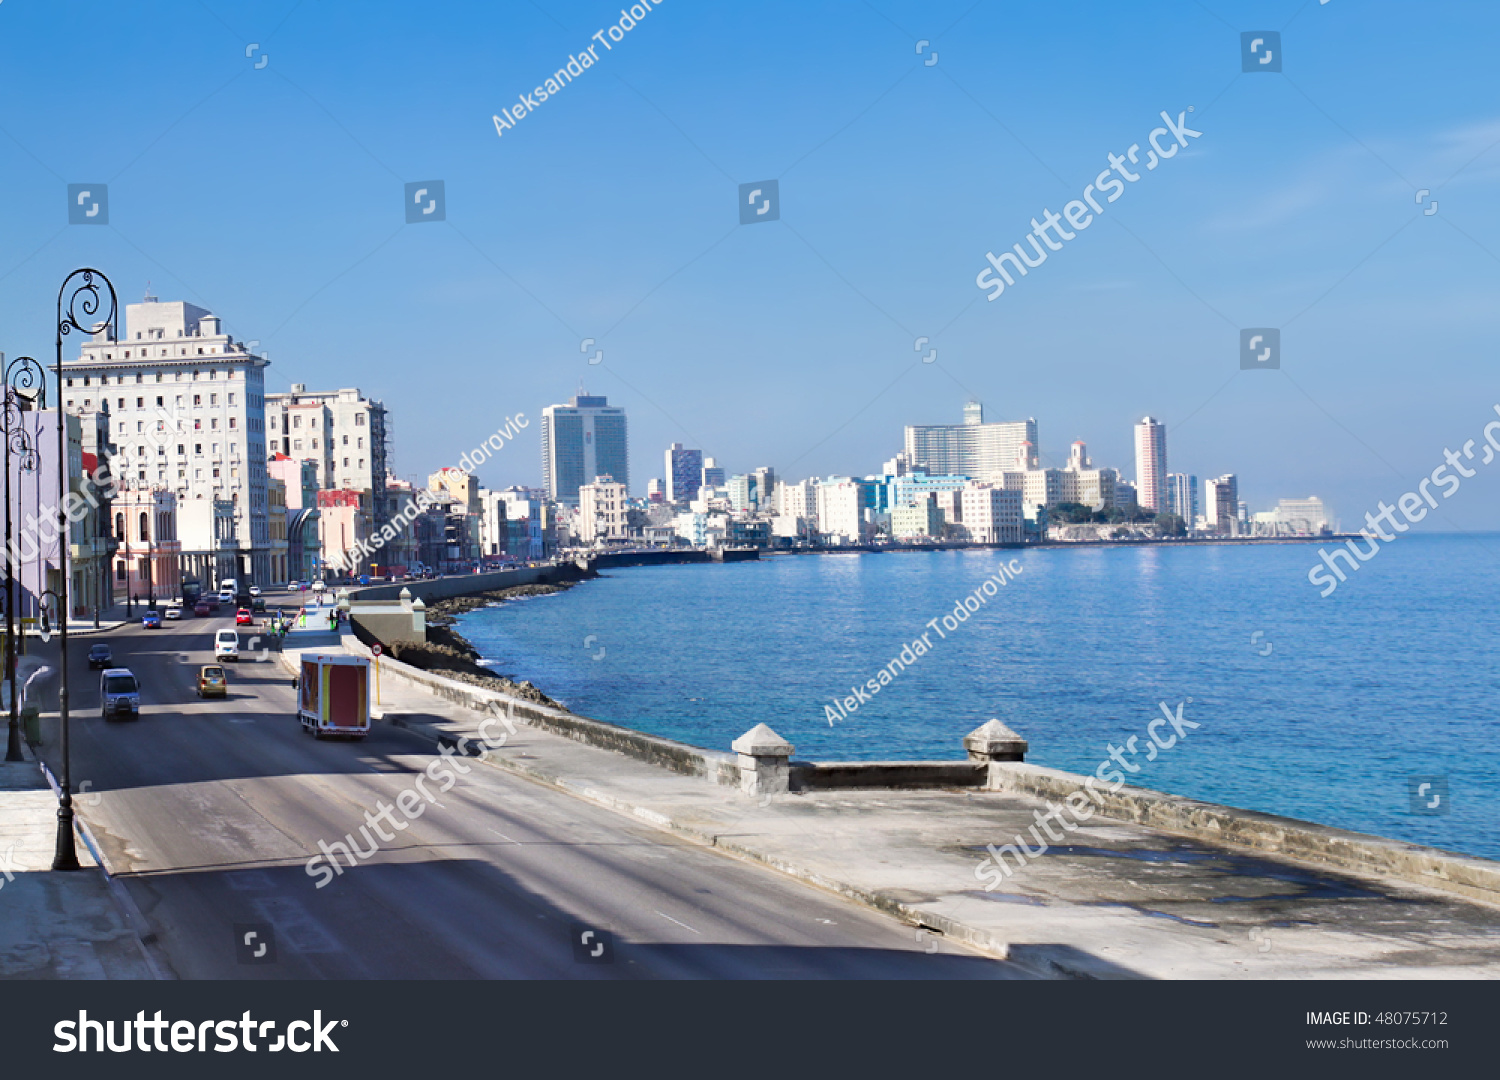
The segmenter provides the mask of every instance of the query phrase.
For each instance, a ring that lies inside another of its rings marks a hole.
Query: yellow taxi
[[[208,665],[201,668],[197,678],[197,693],[200,698],[215,697],[227,698],[227,677],[224,667],[217,665]]]

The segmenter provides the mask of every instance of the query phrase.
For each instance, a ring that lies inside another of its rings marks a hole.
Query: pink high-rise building
[[[1148,416],[1135,426],[1136,483],[1138,504],[1142,509],[1161,514],[1167,510],[1167,461],[1165,425]]]

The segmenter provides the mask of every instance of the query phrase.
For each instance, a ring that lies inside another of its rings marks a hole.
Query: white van
[[[239,657],[239,637],[237,631],[230,629],[223,629],[216,632],[214,642],[214,651],[215,659],[221,661],[237,661]]]

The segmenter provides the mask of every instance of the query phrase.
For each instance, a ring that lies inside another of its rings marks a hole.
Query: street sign
[[[374,656],[378,656],[382,655],[383,651],[381,644],[375,643],[372,647],[372,652]]]

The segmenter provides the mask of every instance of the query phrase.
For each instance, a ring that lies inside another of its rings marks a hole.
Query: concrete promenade
[[[904,919],[935,950],[952,940],[1008,960],[1037,976],[1057,978],[1371,978],[1500,978],[1500,906],[1388,875],[1341,869],[1130,820],[1129,807],[1170,805],[1173,800],[1126,788],[1115,817],[1097,815],[987,893],[974,873],[989,845],[1004,845],[1031,826],[1046,801],[1032,793],[1067,775],[1002,762],[1017,778],[1011,789],[870,789],[818,790],[754,797],[709,776],[690,775],[526,723],[518,701],[516,731],[486,762]],[[438,742],[482,745],[478,727],[486,714],[437,694],[388,659],[382,660],[380,719]],[[1197,813],[1260,828],[1293,822],[1177,800]],[[1308,825],[1335,846],[1343,839],[1380,841]],[[1459,860],[1482,878],[1496,868],[1486,860]],[[346,649],[365,652],[350,634],[343,636]],[[454,687],[460,700],[474,688]]]
[[[0,933],[0,979],[150,979],[158,977],[118,895],[81,837],[76,845],[82,870],[64,873],[51,870],[57,832],[57,799],[29,750],[25,763],[0,763]],[[92,797],[84,792],[79,801],[86,802]]]

